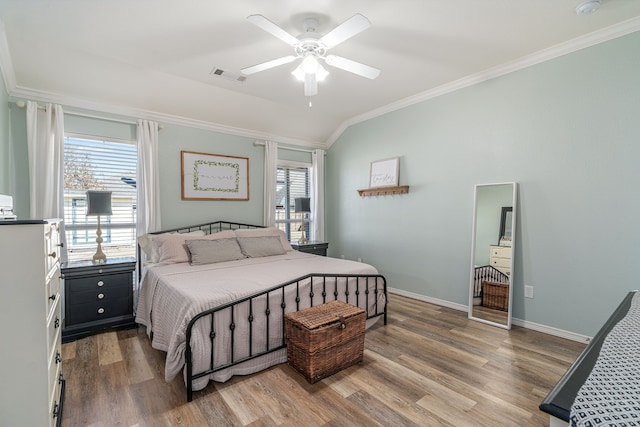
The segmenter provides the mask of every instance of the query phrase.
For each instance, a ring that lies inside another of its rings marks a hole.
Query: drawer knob
[[[104,286],[104,282],[102,281],[98,281],[97,284],[98,287],[100,287]]]
[[[56,294],[53,294],[49,296],[48,299],[52,300],[52,301],[56,299]]]
[[[57,364],[61,363],[62,359],[61,353],[58,351],[56,352],[55,363]]]
[[[103,309],[102,307],[97,310],[97,311],[99,314],[103,314],[105,312],[104,307]]]
[[[102,299],[104,298],[104,294],[102,293],[100,293],[97,295],[98,299]]]
[[[55,259],[57,257],[57,253],[55,251],[50,253],[49,252],[49,256]]]
[[[60,327],[60,320],[57,316],[56,319],[54,321],[54,329],[56,329]]]
[[[63,248],[64,247],[64,243],[60,242],[62,243],[58,243],[56,246]]]

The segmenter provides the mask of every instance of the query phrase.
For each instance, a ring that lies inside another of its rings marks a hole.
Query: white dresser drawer
[[[57,340],[53,354],[49,362],[49,394],[50,426],[56,425],[57,417],[60,416],[60,395],[62,392],[62,335],[59,331],[56,336]]]
[[[498,268],[510,268],[511,266],[511,259],[501,258],[493,258],[491,262],[491,266]]]
[[[61,244],[59,232],[60,227],[58,222],[54,222],[47,225],[45,229],[45,243],[47,263],[47,272],[54,268],[55,264],[60,262],[61,248]]]
[[[54,390],[55,386],[57,382],[59,371],[61,366],[62,358],[61,343],[61,339],[57,339],[55,344],[50,355],[48,369],[49,380],[48,381],[48,388],[50,395]],[[55,335],[59,338],[60,334]]]
[[[46,315],[50,316],[51,310],[55,305],[56,301],[60,299],[61,279],[60,265],[56,264],[53,269],[48,276],[46,280],[45,289],[45,297],[47,300],[47,306],[49,310]]]
[[[47,321],[47,347],[49,350],[49,354],[55,351],[54,348],[60,347],[61,341],[62,318],[61,313],[61,304],[59,295],[55,300],[53,309],[50,314]]]
[[[49,408],[51,408],[51,421],[49,424],[51,427],[57,425],[58,417],[62,417],[60,404],[61,406],[60,398],[62,394],[62,370],[60,369],[60,365],[58,365],[58,378],[49,403]]]
[[[506,258],[511,259],[512,253],[512,249],[511,247],[503,246],[491,246],[491,257],[502,258]]]

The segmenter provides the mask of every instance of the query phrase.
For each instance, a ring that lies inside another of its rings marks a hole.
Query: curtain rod
[[[311,153],[315,150],[311,149],[305,149],[292,147],[282,146],[278,145],[278,149],[288,150],[293,151],[297,151],[302,152]],[[254,146],[265,146],[265,142],[261,141],[254,141]]]

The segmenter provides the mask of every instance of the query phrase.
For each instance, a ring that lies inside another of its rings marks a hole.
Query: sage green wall
[[[218,220],[227,220],[262,225],[263,217],[264,146],[253,146],[253,139],[222,134],[205,130],[166,124],[159,137],[159,165],[161,173],[160,183],[162,195],[161,200],[162,221],[163,229]],[[226,155],[249,157],[250,197],[249,201],[181,201],[181,150]]]
[[[350,127],[329,150],[327,159],[326,226],[330,256],[361,257],[385,274],[391,287],[466,306],[468,297],[474,183],[519,182],[519,203],[516,232],[513,315],[522,320],[587,335],[595,333],[628,291],[639,287],[640,259],[640,199],[637,195],[640,178],[640,82],[640,31],[399,110]],[[411,185],[407,195],[359,197],[356,190],[367,187],[369,161],[400,156],[400,185]],[[524,299],[523,285],[534,285],[534,299]]]

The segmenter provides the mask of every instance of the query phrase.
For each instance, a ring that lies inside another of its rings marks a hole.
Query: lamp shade
[[[310,212],[310,198],[306,197],[301,197],[303,198],[295,198],[294,201],[295,205],[295,209],[294,209],[296,213],[303,212]]]
[[[112,191],[86,191],[87,201],[87,211],[86,215],[88,216],[111,215],[112,213],[111,197]]]

